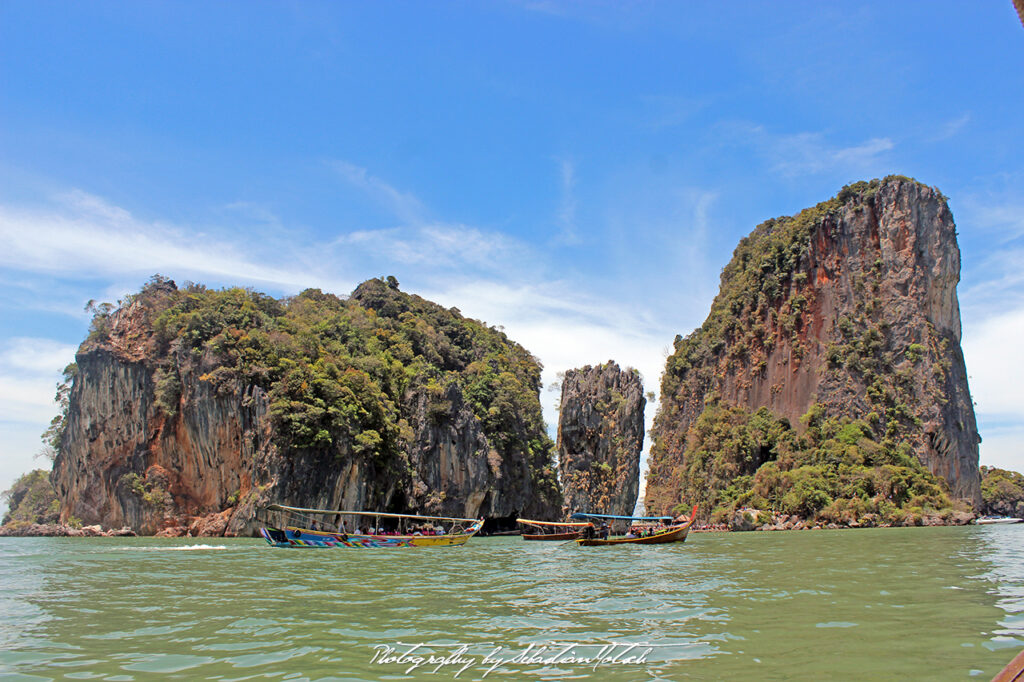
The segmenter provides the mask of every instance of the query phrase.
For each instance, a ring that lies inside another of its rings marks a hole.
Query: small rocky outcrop
[[[1024,518],[1024,474],[1017,472],[989,466],[981,466],[982,480],[983,515],[1004,516]]]
[[[644,410],[646,402],[639,373],[632,369],[622,370],[611,360],[607,364],[566,371],[562,384],[557,443],[565,512],[585,511],[618,515],[631,515],[637,501],[639,481],[639,464],[644,438]]]
[[[908,513],[895,520],[886,520],[875,514],[866,514],[858,520],[850,519],[842,522],[807,519],[800,516],[775,513],[770,511],[747,508],[741,508],[734,511],[728,523],[728,529],[732,531],[759,531],[806,530],[877,527],[950,526],[968,525],[977,517],[974,513],[957,510],[949,510],[943,513]]]
[[[50,524],[30,523],[14,521],[0,527],[0,537],[133,537],[137,535],[132,529],[126,526],[118,529],[104,529],[98,525],[76,527],[64,524]]]

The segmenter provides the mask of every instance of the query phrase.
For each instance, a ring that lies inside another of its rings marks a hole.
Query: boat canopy
[[[585,527],[593,524],[586,522],[555,522],[539,521],[520,518],[516,520],[518,523],[539,526],[575,527]]]
[[[647,517],[627,516],[596,514],[578,512],[571,515],[572,519],[606,519],[621,520],[644,521],[670,521],[675,517],[669,516]]]
[[[272,504],[265,507],[266,511],[287,511],[308,514],[351,515],[386,518],[399,518],[419,520],[434,520],[475,522],[477,519],[466,518],[390,513],[366,511],[334,510],[299,508],[275,504]]]

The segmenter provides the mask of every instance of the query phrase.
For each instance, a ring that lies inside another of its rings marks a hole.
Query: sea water
[[[744,678],[788,680],[988,680],[1024,647],[1024,525],[1010,526],[691,534],[684,544],[580,548],[571,543],[524,542],[518,537],[475,538],[462,548],[371,550],[279,550],[253,539],[57,538],[0,538],[0,676],[15,679],[406,680],[728,680]]]

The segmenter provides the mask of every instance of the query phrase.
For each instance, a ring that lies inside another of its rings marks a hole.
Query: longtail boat
[[[539,521],[520,518],[516,521],[524,526],[522,537],[524,541],[566,541],[579,538],[585,527],[593,527],[590,522],[553,522]],[[527,533],[528,528],[531,532]]]
[[[463,545],[482,528],[483,520],[449,517],[358,511],[307,509],[274,504],[263,508],[268,512],[279,513],[281,518],[277,526],[268,525],[260,529],[261,536],[273,547],[284,548],[394,548],[417,547],[450,547]]]
[[[575,540],[579,546],[598,546],[628,544],[660,544],[678,542],[684,542],[691,526],[695,520],[698,506],[694,505],[690,517],[682,523],[672,523],[674,517],[639,517],[578,513],[572,515],[573,519],[612,520],[627,520],[632,522],[647,523],[660,523],[662,527],[649,529],[650,534],[630,535],[615,537],[588,537],[590,532]]]

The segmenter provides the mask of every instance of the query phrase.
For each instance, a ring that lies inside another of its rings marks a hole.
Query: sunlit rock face
[[[878,441],[898,447],[905,443],[922,464],[948,482],[951,494],[978,507],[981,501],[978,456],[979,436],[961,348],[961,322],[956,289],[961,273],[955,223],[943,194],[908,178],[893,177],[849,186],[835,198],[791,217],[768,220],[743,239],[722,274],[721,287],[705,325],[685,338],[677,337],[663,376],[661,400],[653,429],[646,503],[650,510],[667,510],[678,504],[687,434],[707,405],[714,401],[755,411],[763,407],[802,430],[801,417],[817,404],[824,416],[847,416],[868,421]],[[757,460],[736,475],[753,473]]]

